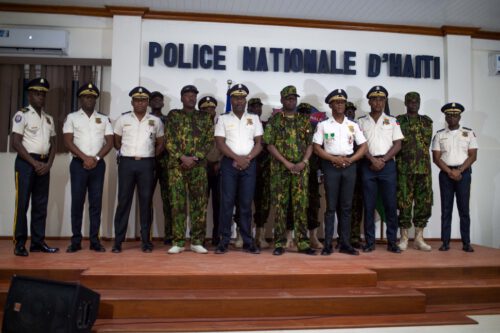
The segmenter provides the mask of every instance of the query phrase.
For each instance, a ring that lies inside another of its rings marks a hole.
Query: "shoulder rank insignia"
[[[472,131],[472,129],[467,127],[461,127],[464,129],[470,131]]]
[[[123,113],[121,114],[123,115],[129,114],[133,111],[128,111]]]
[[[251,118],[247,118],[247,125],[253,125],[253,119]]]
[[[29,107],[23,107],[25,108],[20,108],[22,109],[18,110],[24,113],[29,111],[30,110]]]
[[[101,118],[95,118],[96,125],[97,124],[101,124],[102,122]]]

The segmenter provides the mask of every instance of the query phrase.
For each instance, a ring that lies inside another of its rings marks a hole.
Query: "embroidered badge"
[[[16,123],[18,123],[22,120],[22,116],[20,115],[16,115],[15,120]]]
[[[102,122],[101,118],[95,118],[96,125],[97,124],[101,124]]]
[[[349,125],[348,127],[351,133],[354,133],[354,126],[353,125]]]
[[[468,132],[462,132],[463,137],[468,137]]]
[[[384,119],[383,124],[385,125],[389,125],[390,123],[389,119]]]
[[[253,125],[253,119],[251,118],[247,118],[247,125]]]
[[[154,126],[155,125],[155,121],[152,119],[151,118],[148,122],[149,126]]]
[[[49,125],[51,125],[51,121],[50,118],[46,117],[46,120]]]

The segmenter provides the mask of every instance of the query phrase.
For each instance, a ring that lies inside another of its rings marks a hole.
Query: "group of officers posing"
[[[78,91],[81,108],[67,116],[63,126],[64,143],[73,156],[70,164],[72,237],[67,253],[82,250],[82,221],[85,198],[88,193],[90,225],[90,249],[99,252],[106,251],[99,238],[105,165],[104,158],[114,146],[118,153],[118,201],[114,221],[115,238],[112,253],[120,253],[125,239],[133,195],[137,188],[140,213],[141,250],[151,252],[152,197],[156,183],[160,183],[165,221],[165,244],[170,244],[169,255],[185,251],[187,215],[190,220],[190,250],[197,253],[207,253],[205,238],[208,198],[211,190],[214,226],[212,240],[216,254],[225,254],[229,248],[234,208],[242,250],[254,254],[260,253],[260,248],[268,246],[262,230],[272,208],[274,212],[274,255],[282,255],[287,247],[296,246],[298,252],[313,256],[319,248],[323,256],[333,253],[334,220],[338,220],[338,252],[354,255],[375,250],[375,212],[378,198],[382,204],[387,236],[387,251],[398,253],[407,249],[412,221],[415,228],[414,248],[430,252],[431,248],[424,240],[423,233],[431,213],[433,198],[431,179],[430,149],[435,163],[440,169],[439,180],[441,196],[441,251],[449,251],[453,203],[455,196],[459,212],[461,237],[464,251],[471,253],[469,203],[472,165],[477,157],[477,141],[473,130],[460,126],[460,116],[464,109],[460,103],[448,103],[441,108],[448,126],[434,134],[430,117],[419,114],[420,94],[411,91],[405,95],[406,113],[395,118],[385,113],[388,93],[383,86],[375,86],[366,93],[371,112],[354,121],[354,106],[343,89],[335,89],[324,98],[333,113],[331,118],[311,116],[315,108],[306,103],[296,104],[299,97],[295,86],[287,86],[280,91],[282,107],[265,122],[261,121],[262,103],[257,97],[247,101],[249,90],[244,84],[236,84],[229,89],[231,112],[216,116],[217,101],[211,95],[198,99],[198,89],[192,85],[183,86],[180,94],[183,108],[172,110],[166,116],[162,114],[163,95],[140,86],[130,90],[132,111],[123,113],[113,125],[108,117],[94,110],[100,92],[93,83],[85,83]],[[45,237],[50,171],[55,155],[54,143],[55,131],[53,118],[43,110],[49,86],[47,79],[37,78],[27,84],[29,106],[17,112],[13,119],[11,142],[18,154],[15,163],[16,202],[14,228],[15,255],[27,256],[28,221],[27,213],[31,197],[31,252],[56,253],[59,249],[46,245]],[[326,197],[324,243],[319,242],[316,235],[319,195],[317,169],[322,173]],[[352,209],[361,198],[364,208],[364,245],[359,244],[359,209]],[[252,231],[252,219],[256,225],[255,237]],[[398,245],[397,234],[398,226],[401,236]],[[256,210],[252,218],[252,202]],[[292,230],[296,242],[291,241]]]

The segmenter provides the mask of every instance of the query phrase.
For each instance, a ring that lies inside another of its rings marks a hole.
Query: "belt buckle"
[[[43,154],[41,154],[40,157],[40,159],[46,159],[47,157],[47,155]]]
[[[137,161],[142,159],[142,157],[135,156],[134,159],[135,160]]]

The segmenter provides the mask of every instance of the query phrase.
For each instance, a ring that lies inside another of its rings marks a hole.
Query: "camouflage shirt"
[[[414,174],[431,174],[430,151],[430,145],[431,143],[433,130],[431,118],[425,115],[420,115],[413,117],[404,114],[397,117],[402,132],[404,136],[400,152],[396,155],[397,167],[399,173]]]
[[[274,145],[281,155],[289,161],[296,164],[302,160],[308,146],[312,144],[312,139],[313,131],[309,119],[309,115],[305,115],[297,113],[290,116],[280,111],[270,118],[264,132],[264,142],[269,145]]]
[[[196,110],[193,112],[186,112],[182,110],[176,109],[170,111],[167,117],[165,128],[166,148],[169,155],[168,168],[174,168],[179,166],[179,160],[183,155],[190,156],[195,156],[200,160],[200,164],[206,165],[206,156],[212,147],[214,140],[214,131],[213,122],[209,114]]]

